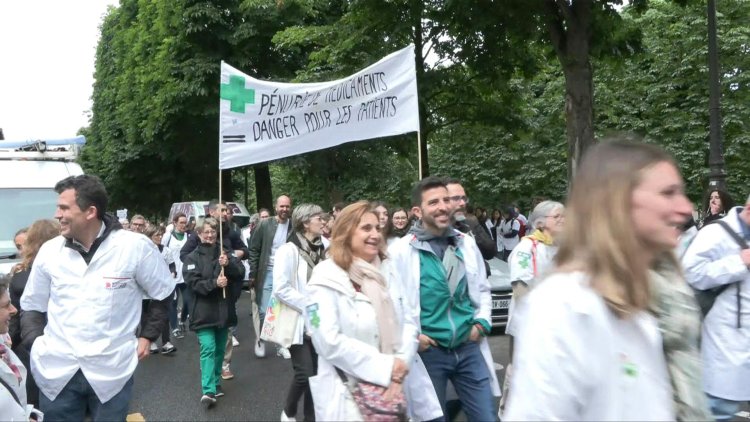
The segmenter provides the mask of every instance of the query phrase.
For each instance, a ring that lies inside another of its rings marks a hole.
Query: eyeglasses
[[[457,196],[453,196],[449,197],[450,200],[454,202],[458,202],[462,200],[467,204],[471,201],[469,199],[467,196],[463,196],[455,195]]]
[[[395,216],[391,219],[396,220],[407,220],[408,218],[404,216]]]

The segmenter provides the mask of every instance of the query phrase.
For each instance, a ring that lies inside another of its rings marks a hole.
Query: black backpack
[[[740,281],[737,281],[712,288],[704,290],[693,288],[695,297],[704,318],[710,311],[714,304],[717,297],[732,285],[736,285],[737,289],[736,295],[737,305],[737,328],[741,328],[741,320],[740,316],[741,312]],[[731,229],[731,228],[724,220],[715,220],[714,224],[720,224],[724,229],[735,241],[739,245],[741,249],[748,249],[749,247],[746,241]]]

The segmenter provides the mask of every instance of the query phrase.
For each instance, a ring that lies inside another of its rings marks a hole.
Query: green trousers
[[[196,332],[200,345],[200,359],[202,394],[216,394],[216,387],[220,385],[222,366],[228,332],[228,328],[206,328],[201,329]]]

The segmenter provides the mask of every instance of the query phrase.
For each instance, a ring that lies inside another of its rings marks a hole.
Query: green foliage
[[[641,28],[643,32],[643,51],[631,60],[620,62],[601,62],[596,78],[597,104],[597,126],[601,134],[614,130],[634,131],[649,141],[662,145],[675,156],[685,179],[689,196],[696,202],[700,202],[707,185],[708,161],[709,102],[707,58],[707,29],[705,6],[701,4],[689,4],[684,7],[665,1],[652,0],[650,9],[642,14],[624,13],[628,25]],[[729,189],[735,199],[745,197],[750,175],[746,160],[750,153],[747,134],[750,111],[746,106],[750,100],[750,78],[745,70],[750,68],[750,31],[745,24],[747,16],[746,2],[739,0],[722,1],[718,23],[719,55],[723,74],[721,83],[722,99],[723,136]]]

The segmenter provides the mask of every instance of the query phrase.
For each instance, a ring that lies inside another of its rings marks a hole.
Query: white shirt
[[[503,420],[642,421],[662,421],[675,420],[672,393],[657,320],[648,312],[639,312],[626,319],[619,319],[608,308],[603,299],[588,286],[588,277],[582,273],[558,273],[550,276],[529,293],[527,310],[521,323],[514,356],[514,369],[510,394]]]
[[[53,401],[75,373],[80,369],[101,401],[106,402],[119,392],[132,375],[138,363],[136,331],[140,323],[142,298],[162,300],[174,290],[175,284],[167,265],[152,241],[143,235],[123,230],[115,230],[101,243],[88,265],[79,252],[65,246],[65,238],[59,236],[45,243],[35,259],[21,303],[23,310],[47,312],[48,323],[43,335],[37,338],[31,350],[31,370],[41,391]]]
[[[284,222],[280,222],[277,227],[272,244],[271,252],[270,253],[268,263],[268,269],[271,269],[273,267],[275,259],[275,254],[279,247],[287,242],[288,232],[288,221]]]
[[[175,279],[177,285],[185,282],[182,273],[182,262],[180,258],[180,252],[182,248],[187,241],[188,237],[188,233],[183,233],[183,239],[179,240],[170,233],[169,235],[165,234],[162,241],[165,250],[169,250],[171,253],[172,259],[175,264],[176,270],[176,275]],[[168,265],[170,263],[168,259],[167,261]]]
[[[520,229],[520,223],[517,218],[510,220],[505,220],[500,227],[500,230],[498,230],[498,246],[502,245],[504,250],[512,251],[519,242],[519,236],[517,235],[511,238],[506,238],[502,235],[509,233],[514,230],[518,232]]]

